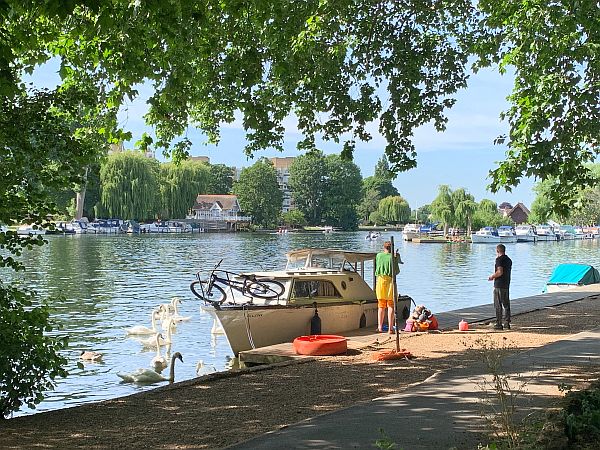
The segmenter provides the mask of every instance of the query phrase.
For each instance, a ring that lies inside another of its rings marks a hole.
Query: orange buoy
[[[294,349],[297,354],[315,356],[329,356],[342,354],[347,352],[347,340],[345,337],[336,335],[311,335],[307,336],[301,336],[293,340]]]
[[[466,322],[463,318],[459,323],[459,330],[462,331],[467,331],[469,330],[469,326],[468,322]]]

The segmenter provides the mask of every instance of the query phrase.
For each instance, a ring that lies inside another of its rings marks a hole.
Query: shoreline
[[[440,333],[418,333],[401,336],[401,346],[411,351],[417,358],[409,361],[401,360],[378,363],[373,361],[373,352],[394,348],[396,339],[384,338],[343,356],[263,366],[232,372],[217,373],[110,400],[8,419],[0,422],[0,440],[6,448],[31,448],[37,446],[53,448],[222,448],[321,414],[341,409],[387,395],[402,392],[440,372],[466,369],[479,361],[480,355],[473,347],[478,339],[485,337],[500,342],[509,342],[514,353],[542,346],[598,325],[600,317],[597,306],[598,295],[591,292],[585,299],[515,315],[512,331],[496,332],[482,324],[475,324],[470,332],[447,331]]]

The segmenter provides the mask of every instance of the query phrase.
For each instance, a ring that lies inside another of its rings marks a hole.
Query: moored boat
[[[535,225],[536,233],[538,237],[538,241],[554,241],[558,240],[558,238],[554,231],[553,227],[547,224]]]
[[[500,238],[500,243],[513,243],[517,242],[517,237],[514,230],[512,226],[505,226],[507,225],[498,227],[497,231],[498,235]]]
[[[46,234],[46,230],[40,227],[40,226],[28,224],[24,224],[20,226],[19,226],[16,231],[18,235],[44,235]]]
[[[376,256],[375,252],[355,252],[336,249],[320,249],[310,248],[287,252],[288,263],[285,270],[236,274],[214,269],[208,279],[192,282],[191,291],[204,302],[202,308],[218,320],[235,354],[245,350],[291,341],[300,336],[311,334],[335,334],[364,327],[374,327],[377,323],[377,301],[374,291],[365,280],[365,263],[372,264]],[[320,333],[311,332],[311,324],[317,318],[320,323]],[[226,285],[224,290],[219,284]]]
[[[517,238],[517,242],[537,242],[538,237],[535,231],[535,227],[531,225],[518,225],[515,229],[515,234]]]
[[[472,243],[492,243],[499,244],[501,241],[501,239],[494,227],[484,227],[479,230],[471,235],[471,239]]]
[[[122,219],[97,219],[89,224],[86,231],[87,233],[104,234],[116,234],[122,232],[122,226],[124,222]]]
[[[576,239],[576,233],[575,228],[571,225],[561,225],[558,229],[556,233],[560,240],[572,240]]]
[[[412,239],[418,238],[420,235],[420,230],[421,226],[417,224],[411,223],[405,225],[402,231],[402,234],[403,240],[408,241],[412,241]]]

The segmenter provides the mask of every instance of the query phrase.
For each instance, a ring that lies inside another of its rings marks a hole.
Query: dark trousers
[[[504,323],[510,324],[511,320],[510,304],[509,293],[509,289],[498,288],[494,288],[493,294],[495,311],[496,313],[496,323],[501,326],[502,322],[502,311],[504,308]]]

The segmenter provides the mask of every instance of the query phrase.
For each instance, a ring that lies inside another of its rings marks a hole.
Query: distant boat
[[[417,224],[411,223],[405,225],[402,231],[402,234],[403,240],[407,241],[411,241],[415,238],[419,238],[421,231],[421,226]]]
[[[484,227],[479,230],[471,235],[471,239],[472,243],[493,243],[497,244],[501,243],[501,239],[497,232],[495,228],[491,227]]]
[[[575,228],[571,225],[561,225],[558,229],[556,233],[562,241],[563,240],[572,240],[576,239],[576,233]]]
[[[116,234],[122,232],[121,227],[124,222],[122,219],[97,219],[90,223],[87,228],[87,233],[104,234]]]
[[[535,229],[532,225],[518,225],[515,230],[515,233],[517,237],[517,242],[536,242],[538,239]]]
[[[158,221],[151,224],[144,224],[140,225],[140,233],[185,233],[192,232],[192,228],[190,224],[184,222],[174,221]]]
[[[514,230],[512,226],[500,226],[497,230],[498,235],[500,238],[500,242],[503,243],[513,243],[517,242],[517,237]]]
[[[17,228],[17,234],[20,235],[45,235],[47,231],[39,226],[36,226],[36,228],[32,227],[34,226],[29,224],[25,224],[20,226]]]
[[[333,231],[333,227],[331,226],[326,226],[322,227],[322,232],[325,233],[332,233]]]
[[[574,287],[598,283],[600,283],[600,273],[593,266],[585,264],[559,264],[554,270],[549,279],[544,290],[546,292],[555,292]]]
[[[536,233],[538,237],[538,241],[554,241],[558,240],[558,238],[554,231],[553,227],[547,224],[535,225]]]

